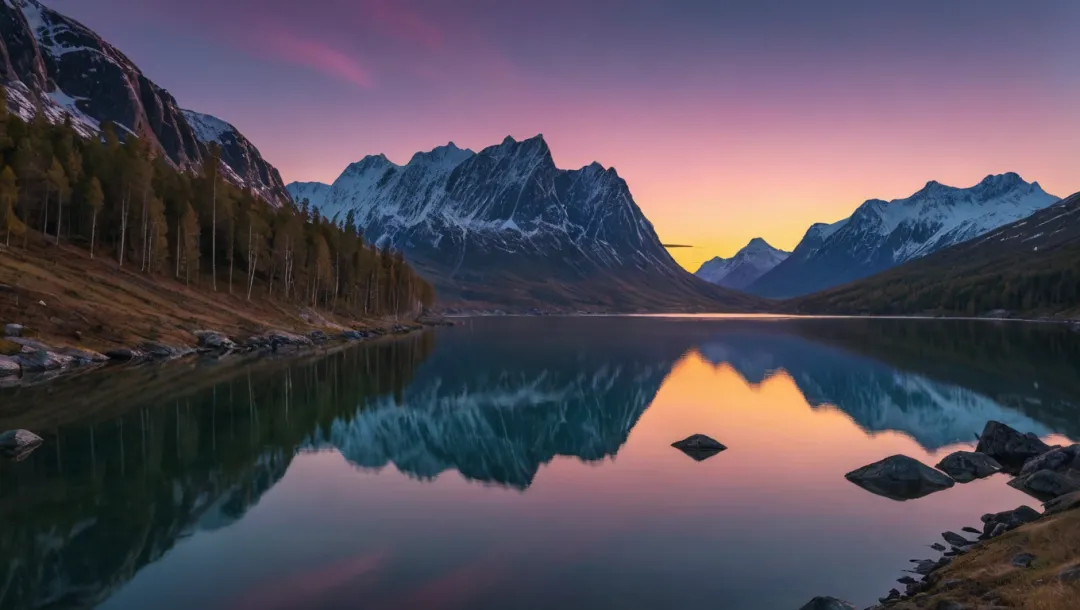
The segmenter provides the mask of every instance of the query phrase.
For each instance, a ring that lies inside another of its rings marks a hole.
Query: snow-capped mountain
[[[101,123],[107,121],[152,143],[177,166],[186,169],[197,169],[209,151],[210,141],[219,141],[227,176],[239,186],[253,189],[272,203],[279,204],[290,200],[277,171],[264,160],[253,145],[230,125],[213,117],[181,110],[172,95],[149,80],[129,58],[85,26],[45,6],[37,0],[3,0],[0,4],[0,75],[7,90],[9,110],[30,121],[39,106],[48,121],[59,122],[69,115],[77,131],[86,136],[99,132]]]
[[[342,220],[350,211],[371,242],[392,244],[434,283],[444,302],[482,303],[509,308],[541,304],[551,307],[591,307],[623,310],[681,308],[713,310],[750,307],[757,302],[696,279],[675,263],[634,201],[625,181],[612,169],[594,163],[577,170],[558,170],[542,135],[519,142],[510,137],[477,153],[451,144],[417,154],[405,165],[395,164],[382,155],[369,156],[349,166],[328,189],[310,183],[287,186],[295,199],[308,198],[328,217]]]
[[[1046,193],[1037,182],[1028,183],[1014,172],[989,176],[971,188],[956,188],[932,181],[910,197],[891,201],[867,200],[848,218],[830,225],[814,224],[790,256],[747,288],[753,294],[777,298],[798,296],[866,277],[956,244],[975,238],[999,227],[1022,219],[1057,202],[1058,198]]]
[[[790,253],[773,247],[761,238],[754,238],[731,258],[716,257],[703,264],[694,274],[711,283],[738,290],[743,289],[785,260]]]

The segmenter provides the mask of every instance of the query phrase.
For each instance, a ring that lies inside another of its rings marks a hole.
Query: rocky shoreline
[[[1036,580],[1035,586],[1080,587],[1080,556],[1074,548],[1060,565],[1049,565],[1045,546],[1018,544],[1016,540],[1001,541],[1006,534],[1065,517],[1079,522],[1080,510],[1080,444],[1050,447],[1032,433],[1023,434],[999,422],[990,421],[984,429],[974,452],[960,451],[948,455],[934,469],[906,456],[893,456],[848,473],[847,479],[868,491],[896,500],[910,500],[999,473],[1014,476],[1008,484],[1043,502],[1042,513],[1026,505],[1004,512],[981,515],[982,528],[968,526],[961,529],[966,535],[948,531],[941,534],[945,544],[935,542],[927,546],[941,554],[935,559],[912,559],[912,567],[897,581],[905,590],[894,588],[867,610],[906,610],[910,608],[927,608],[931,610],[999,610],[1014,607],[1003,592],[966,576],[977,569],[961,565],[961,558],[970,555],[993,555],[995,550],[1009,559],[1000,565],[978,567],[979,574],[992,574],[1006,582],[1018,580],[1011,572],[1030,570],[1036,566],[1051,573]],[[856,610],[854,604],[832,597],[815,597],[800,610]],[[1066,599],[1080,599],[1063,590]],[[1041,605],[1037,608],[1077,607]]]
[[[346,328],[333,330],[329,333],[318,329],[302,334],[278,330],[270,330],[239,339],[215,330],[207,329],[191,331],[195,345],[173,345],[160,342],[147,341],[137,346],[111,349],[103,353],[80,347],[56,346],[26,335],[31,334],[23,325],[11,323],[5,325],[0,343],[0,384],[34,383],[49,380],[61,375],[117,363],[138,363],[170,361],[191,357],[222,357],[234,355],[296,353],[335,344],[357,343],[389,336],[402,335],[429,327],[453,324],[442,320],[420,320],[407,323],[397,323],[384,327],[376,327],[359,330]]]

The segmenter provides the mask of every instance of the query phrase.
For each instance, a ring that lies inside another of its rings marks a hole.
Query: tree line
[[[57,248],[62,241],[85,248],[88,258],[109,256],[121,267],[134,268],[150,276],[167,276],[200,288],[237,294],[249,300],[254,295],[280,302],[315,307],[355,316],[385,316],[419,311],[433,303],[434,289],[405,262],[400,252],[366,243],[352,211],[338,223],[323,216],[306,201],[274,207],[247,188],[239,188],[225,178],[228,167],[221,163],[219,146],[213,142],[199,172],[181,171],[143,139],[110,123],[101,124],[101,138],[80,138],[68,117],[63,123],[51,124],[39,110],[29,123],[7,111],[6,90],[0,86],[0,239],[9,247],[27,246],[28,232],[39,232]]]

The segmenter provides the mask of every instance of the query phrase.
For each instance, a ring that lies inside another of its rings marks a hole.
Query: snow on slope
[[[775,248],[760,238],[755,238],[728,260],[718,256],[705,263],[699,268],[695,275],[711,283],[735,289],[743,289],[786,259],[790,253]]]
[[[748,287],[749,292],[763,296],[786,297],[802,295],[865,277],[982,235],[999,227],[1022,219],[1057,202],[1058,198],[1046,193],[1037,182],[1028,184],[1016,172],[989,176],[971,188],[951,187],[932,181],[910,197],[887,202],[877,199],[866,201],[848,218],[833,225],[813,225],[790,257]]]

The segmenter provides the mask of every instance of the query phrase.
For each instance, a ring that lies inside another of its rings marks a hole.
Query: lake
[[[29,428],[47,442],[23,462],[0,462],[0,607],[7,609],[94,607],[110,609],[661,608],[681,606],[739,610],[796,610],[814,595],[834,595],[866,607],[893,587],[912,558],[930,558],[942,532],[980,523],[979,515],[1039,503],[1006,485],[1002,474],[903,503],[874,495],[844,480],[845,472],[900,452],[932,465],[953,450],[970,448],[988,419],[1059,442],[1080,438],[1080,334],[1055,325],[971,321],[661,317],[591,317],[583,318],[481,318],[399,339],[293,359],[201,361],[95,371],[37,386],[0,389],[0,429]],[[728,450],[699,463],[670,445],[697,432],[727,444]]]

